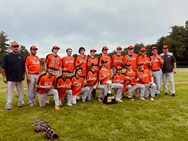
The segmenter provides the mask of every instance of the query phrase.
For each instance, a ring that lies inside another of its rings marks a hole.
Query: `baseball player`
[[[36,84],[41,71],[41,64],[40,60],[38,56],[36,56],[38,48],[35,46],[31,46],[30,49],[30,55],[25,58],[25,69],[27,80],[27,85],[28,89],[27,87],[28,95],[28,105],[31,106],[36,105]]]
[[[144,68],[147,69],[149,69],[151,65],[150,59],[146,54],[146,47],[145,49],[144,47],[140,49],[140,51],[141,55],[139,56],[138,57],[137,62],[142,62],[144,64]]]
[[[61,60],[62,64],[62,68],[65,68],[69,70],[68,76],[66,77],[72,77],[74,74],[75,69],[74,62],[75,64],[75,59],[72,55],[72,50],[73,49],[70,48],[66,49],[67,56],[64,56]]]
[[[59,106],[59,97],[58,92],[55,88],[54,90],[55,81],[56,77],[52,74],[54,74],[54,69],[52,68],[47,68],[47,69],[46,73],[43,74],[39,76],[39,78],[37,82],[37,87],[36,85],[37,90],[39,105],[41,107],[42,107],[46,105],[46,101],[48,98],[48,96],[52,96],[54,97],[55,105],[55,110],[59,110],[60,109]]]
[[[114,76],[116,73],[116,69],[119,65],[120,66],[123,68],[124,64],[124,56],[121,55],[122,47],[118,46],[116,49],[116,54],[113,55],[112,58],[113,74]]]
[[[110,56],[106,53],[108,53],[108,47],[106,46],[105,45],[102,49],[102,55],[99,59],[99,66],[101,69],[102,65],[102,61],[107,61],[107,69],[111,70],[109,69],[111,69],[111,65],[112,61]]]
[[[156,89],[155,96],[158,96],[160,94],[160,90],[162,77],[162,71],[161,69],[163,65],[164,61],[160,55],[158,53],[157,47],[154,43],[152,46],[152,54],[154,55],[150,56],[151,62],[151,70],[153,77],[154,82],[156,85]]]
[[[132,70],[136,71],[137,69],[137,60],[138,56],[135,52],[134,54],[134,46],[130,45],[129,47],[128,45],[128,51],[126,56],[125,54],[124,63],[127,64],[127,62],[130,62],[132,67]]]
[[[80,55],[76,58],[75,63],[76,68],[82,68],[82,76],[85,77],[86,77],[87,69],[87,60],[88,58],[85,54],[85,48],[84,47],[80,47],[78,52],[79,52]]]
[[[133,95],[134,97],[134,93],[138,88],[140,91],[140,98],[141,100],[145,100],[144,97],[145,86],[141,84],[138,83],[139,80],[137,76],[137,72],[132,70],[132,66],[131,62],[127,62],[126,67],[126,73],[125,73],[127,77],[128,81],[127,87],[128,91],[128,98],[133,100],[134,102],[134,98]]]
[[[66,95],[67,95],[67,104],[68,106],[72,106],[71,102],[72,98],[71,82],[70,78],[68,78],[68,76],[69,70],[67,68],[63,68],[62,71],[62,75],[57,78],[56,81],[55,87],[58,91],[59,95],[59,103],[61,107],[62,103],[62,100],[64,100]]]
[[[137,73],[139,80],[140,83],[145,86],[145,88],[144,97],[141,97],[143,101],[144,99],[149,97],[149,93],[151,97],[150,100],[153,101],[154,101],[155,95],[156,86],[154,82],[153,84],[153,79],[152,74],[149,70],[144,68],[144,63],[142,62],[138,62],[138,69]]]
[[[90,57],[88,57],[87,64],[88,71],[91,70],[92,70],[92,66],[94,65],[95,66],[99,64],[99,59],[95,57],[96,50],[95,49],[91,49],[90,52]]]

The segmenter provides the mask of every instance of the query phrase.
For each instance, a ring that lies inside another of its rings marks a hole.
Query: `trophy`
[[[116,96],[112,95],[111,88],[112,83],[109,79],[106,83],[108,91],[107,95],[104,97],[103,103],[108,104],[113,104],[117,103],[115,99],[115,97]]]

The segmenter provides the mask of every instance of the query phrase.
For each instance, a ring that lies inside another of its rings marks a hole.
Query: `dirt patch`
[[[178,68],[177,70],[177,74],[179,72],[188,72],[188,69],[186,68]]]

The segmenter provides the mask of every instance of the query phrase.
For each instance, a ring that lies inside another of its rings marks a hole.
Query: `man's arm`
[[[7,82],[6,69],[2,68],[2,72],[3,80],[4,83],[8,83]]]

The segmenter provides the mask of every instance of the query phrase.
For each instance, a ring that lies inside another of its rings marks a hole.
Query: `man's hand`
[[[3,82],[6,83],[7,83],[7,78],[3,78]]]
[[[176,73],[176,69],[173,69],[173,73]]]
[[[30,82],[30,77],[31,76],[27,75],[27,81]]]

